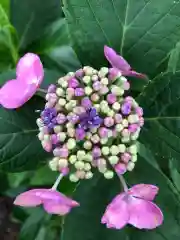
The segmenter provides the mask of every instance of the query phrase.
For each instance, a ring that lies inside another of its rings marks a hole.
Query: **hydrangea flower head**
[[[130,85],[127,79],[118,71],[112,76],[112,70],[108,68],[103,67],[99,70],[87,66],[74,72],[69,73],[65,76],[60,78],[55,85],[51,85],[48,89],[46,97],[47,102],[37,122],[40,131],[38,136],[45,150],[53,153],[54,157],[49,164],[50,168],[55,171],[60,171],[66,166],[69,170],[69,179],[74,182],[79,180],[92,178],[94,166],[103,174],[105,178],[109,179],[113,177],[115,172],[119,174],[123,174],[127,171],[132,171],[135,165],[137,158],[137,149],[136,142],[143,124],[143,112],[136,101],[126,93],[129,89]]]

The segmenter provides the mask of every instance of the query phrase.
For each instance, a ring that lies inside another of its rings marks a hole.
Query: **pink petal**
[[[128,76],[130,76],[140,78],[145,78],[146,80],[147,76],[145,74],[139,73],[135,71],[131,70],[127,72],[123,75]]]
[[[130,71],[130,67],[131,68],[127,61],[121,56],[116,53],[113,49],[107,46],[104,46],[104,52],[105,56],[108,61],[112,66],[113,67],[118,69],[123,72],[127,72]]]
[[[26,83],[27,85],[32,84],[36,86],[36,88],[39,87],[43,79],[44,75],[43,66],[41,62],[39,57],[35,54],[31,53],[27,53],[20,59],[17,65],[17,69],[16,73],[17,75],[17,79]]]
[[[133,197],[132,196],[129,202],[129,208],[130,218],[128,222],[130,224],[137,228],[142,229],[153,229],[161,225],[163,221],[163,215],[159,207],[155,204],[149,201],[144,200]]]
[[[107,227],[110,228],[120,229],[124,227],[127,223],[129,219],[129,214],[128,210],[127,197],[125,193],[123,193],[118,195],[117,195],[107,207],[105,212],[101,220],[101,223],[106,224]]]
[[[61,204],[62,203],[57,203],[53,201],[48,201],[43,204],[45,211],[49,213],[49,214],[53,214],[64,215],[70,212],[71,208],[70,206]]]
[[[128,192],[129,192],[129,194],[135,197],[137,197],[142,198],[142,199],[151,201],[154,200],[154,199],[157,194],[159,190],[159,188],[158,187],[154,185],[144,184],[137,184],[130,188]]]
[[[42,204],[41,198],[38,196],[36,196],[36,192],[32,190],[25,192],[16,197],[15,201],[14,202],[15,205],[26,207],[32,207],[37,206],[41,204]]]
[[[18,108],[22,106],[25,102],[29,100],[36,90],[31,86],[27,87],[25,83],[17,81],[18,80],[10,80],[4,84],[0,90],[0,104],[4,107],[10,109]]]

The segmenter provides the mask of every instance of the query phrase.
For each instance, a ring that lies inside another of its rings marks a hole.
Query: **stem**
[[[39,87],[37,91],[42,93],[46,93],[47,95],[47,90],[40,88]]]
[[[129,191],[128,190],[128,187],[123,176],[121,175],[119,175],[119,178],[123,187],[125,192]]]
[[[53,186],[52,185],[52,190],[56,190],[60,182],[64,175],[61,173],[56,180]]]

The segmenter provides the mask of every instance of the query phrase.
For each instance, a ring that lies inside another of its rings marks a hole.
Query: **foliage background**
[[[40,96],[36,96],[20,109],[8,111],[2,108],[0,110],[0,217],[0,239],[53,240],[59,239],[64,240],[96,240],[100,239],[109,240],[123,239],[132,240],[150,239],[157,240],[175,240],[180,238],[180,106],[180,63],[179,59],[180,47],[180,0],[62,0],[4,0],[0,0],[0,86],[8,79],[15,77],[15,67],[19,58],[27,52],[33,52],[39,55],[44,65],[45,71],[45,79],[41,87],[45,88],[69,71],[73,71],[83,65],[91,65],[96,68],[107,64],[103,55],[103,46],[106,44],[114,48],[126,58],[135,70],[149,75],[149,83],[141,80],[130,79],[132,86],[132,94],[143,108],[145,112],[145,124],[139,140],[139,156],[137,165],[133,173],[127,174],[126,178],[129,185],[142,182],[155,184],[161,187],[157,202],[164,212],[165,221],[161,227],[152,231],[140,231],[129,226],[120,231],[109,230],[100,224],[100,219],[106,205],[120,189],[120,185],[117,179],[109,181],[105,180],[98,174],[91,180],[85,181],[76,186],[65,179],[60,186],[61,191],[71,195],[81,203],[81,207],[73,210],[71,214],[64,218],[46,215],[41,208],[29,209],[16,208],[12,206],[13,199],[18,193],[33,187],[50,187],[57,176],[46,167],[47,160],[51,157],[44,152],[36,136],[38,131],[35,121],[38,116],[36,111],[43,108],[44,101]]]

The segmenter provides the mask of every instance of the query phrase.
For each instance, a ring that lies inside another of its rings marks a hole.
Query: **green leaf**
[[[57,19],[62,16],[62,12],[60,2],[59,0],[43,1],[45,0],[21,0],[15,1],[17,0],[11,0],[11,20],[13,24],[17,30],[20,40],[20,41],[19,45],[20,49],[24,49],[35,40],[39,38],[44,31],[47,26]]]
[[[172,178],[172,180],[178,191],[180,192],[180,173],[179,166],[178,166],[176,161],[174,159],[170,159],[169,162],[170,174]]]
[[[80,207],[76,209],[65,218],[64,228],[61,240],[70,240],[74,239],[83,240],[99,240],[97,239],[112,240],[120,239],[139,240],[143,239],[152,240],[164,240],[179,239],[180,235],[179,230],[180,216],[179,218],[180,203],[177,197],[174,193],[173,187],[169,180],[158,170],[156,169],[143,158],[139,157],[137,165],[133,172],[126,176],[127,183],[131,185],[139,183],[157,184],[160,189],[160,191],[156,201],[159,206],[162,210],[164,214],[164,222],[162,226],[156,229],[149,231],[140,230],[130,227],[126,227],[120,231],[116,230],[106,229],[100,222],[103,214],[107,205],[121,190],[118,178],[111,180],[106,180],[98,174],[91,180],[82,182],[75,192],[74,197],[76,200],[80,202]]]
[[[40,115],[35,111],[43,108],[43,102],[41,99],[36,97],[31,100],[21,108],[16,110],[8,110],[1,108],[0,111],[0,132],[1,136],[0,141],[0,169],[11,172],[22,171],[33,169],[41,163],[39,162],[45,161],[48,156],[43,149],[40,142],[37,137],[38,129],[36,124],[36,120]]]
[[[161,74],[151,81],[137,99],[140,105],[144,110],[145,124],[142,130],[139,141],[143,143],[148,148],[153,152],[154,156],[159,156],[158,160],[159,164],[164,171],[169,175],[169,159],[174,158],[177,162],[178,166],[180,166],[179,162],[180,156],[179,148],[180,144],[180,110],[179,106],[180,102],[180,87],[179,83],[180,73],[176,71],[176,74],[166,73],[168,74]]]
[[[34,208],[30,216],[27,218],[22,227],[21,230],[19,239],[22,240],[35,240],[38,235],[40,228],[43,225],[44,219],[46,216],[47,218],[46,214],[42,208],[36,208],[35,210]],[[41,239],[43,240],[43,238]]]
[[[180,13],[180,1],[164,0],[137,0],[139,1],[131,0],[82,0],[64,0],[64,11],[69,24],[70,31],[72,35],[72,39],[79,59],[85,64],[90,64],[95,67],[99,67],[105,64],[103,51],[103,47],[105,44],[114,48],[124,56],[136,70],[149,74],[154,74],[158,66],[168,57],[168,53],[173,49],[175,44],[179,41],[180,35],[179,21]]]
[[[35,42],[30,46],[30,50],[39,54],[43,62],[45,67],[52,70],[53,69],[59,72],[61,76],[58,77],[60,77],[67,73],[67,72],[74,71],[80,68],[82,66],[81,65],[75,53],[70,45],[70,40],[68,28],[67,24],[65,19],[59,19],[46,28],[45,32],[40,39]]]
[[[1,5],[0,6],[0,71],[2,71],[11,67],[15,65],[18,57],[17,48],[17,39],[16,32],[12,25],[10,23],[7,15]]]
[[[8,16],[9,15],[9,11],[10,5],[9,7],[10,3],[10,0],[1,0],[0,4]]]
[[[167,71],[170,72],[171,72],[175,74],[176,70],[178,70],[178,68],[180,57],[180,42],[178,42],[175,47],[170,53],[168,64],[168,66]]]

